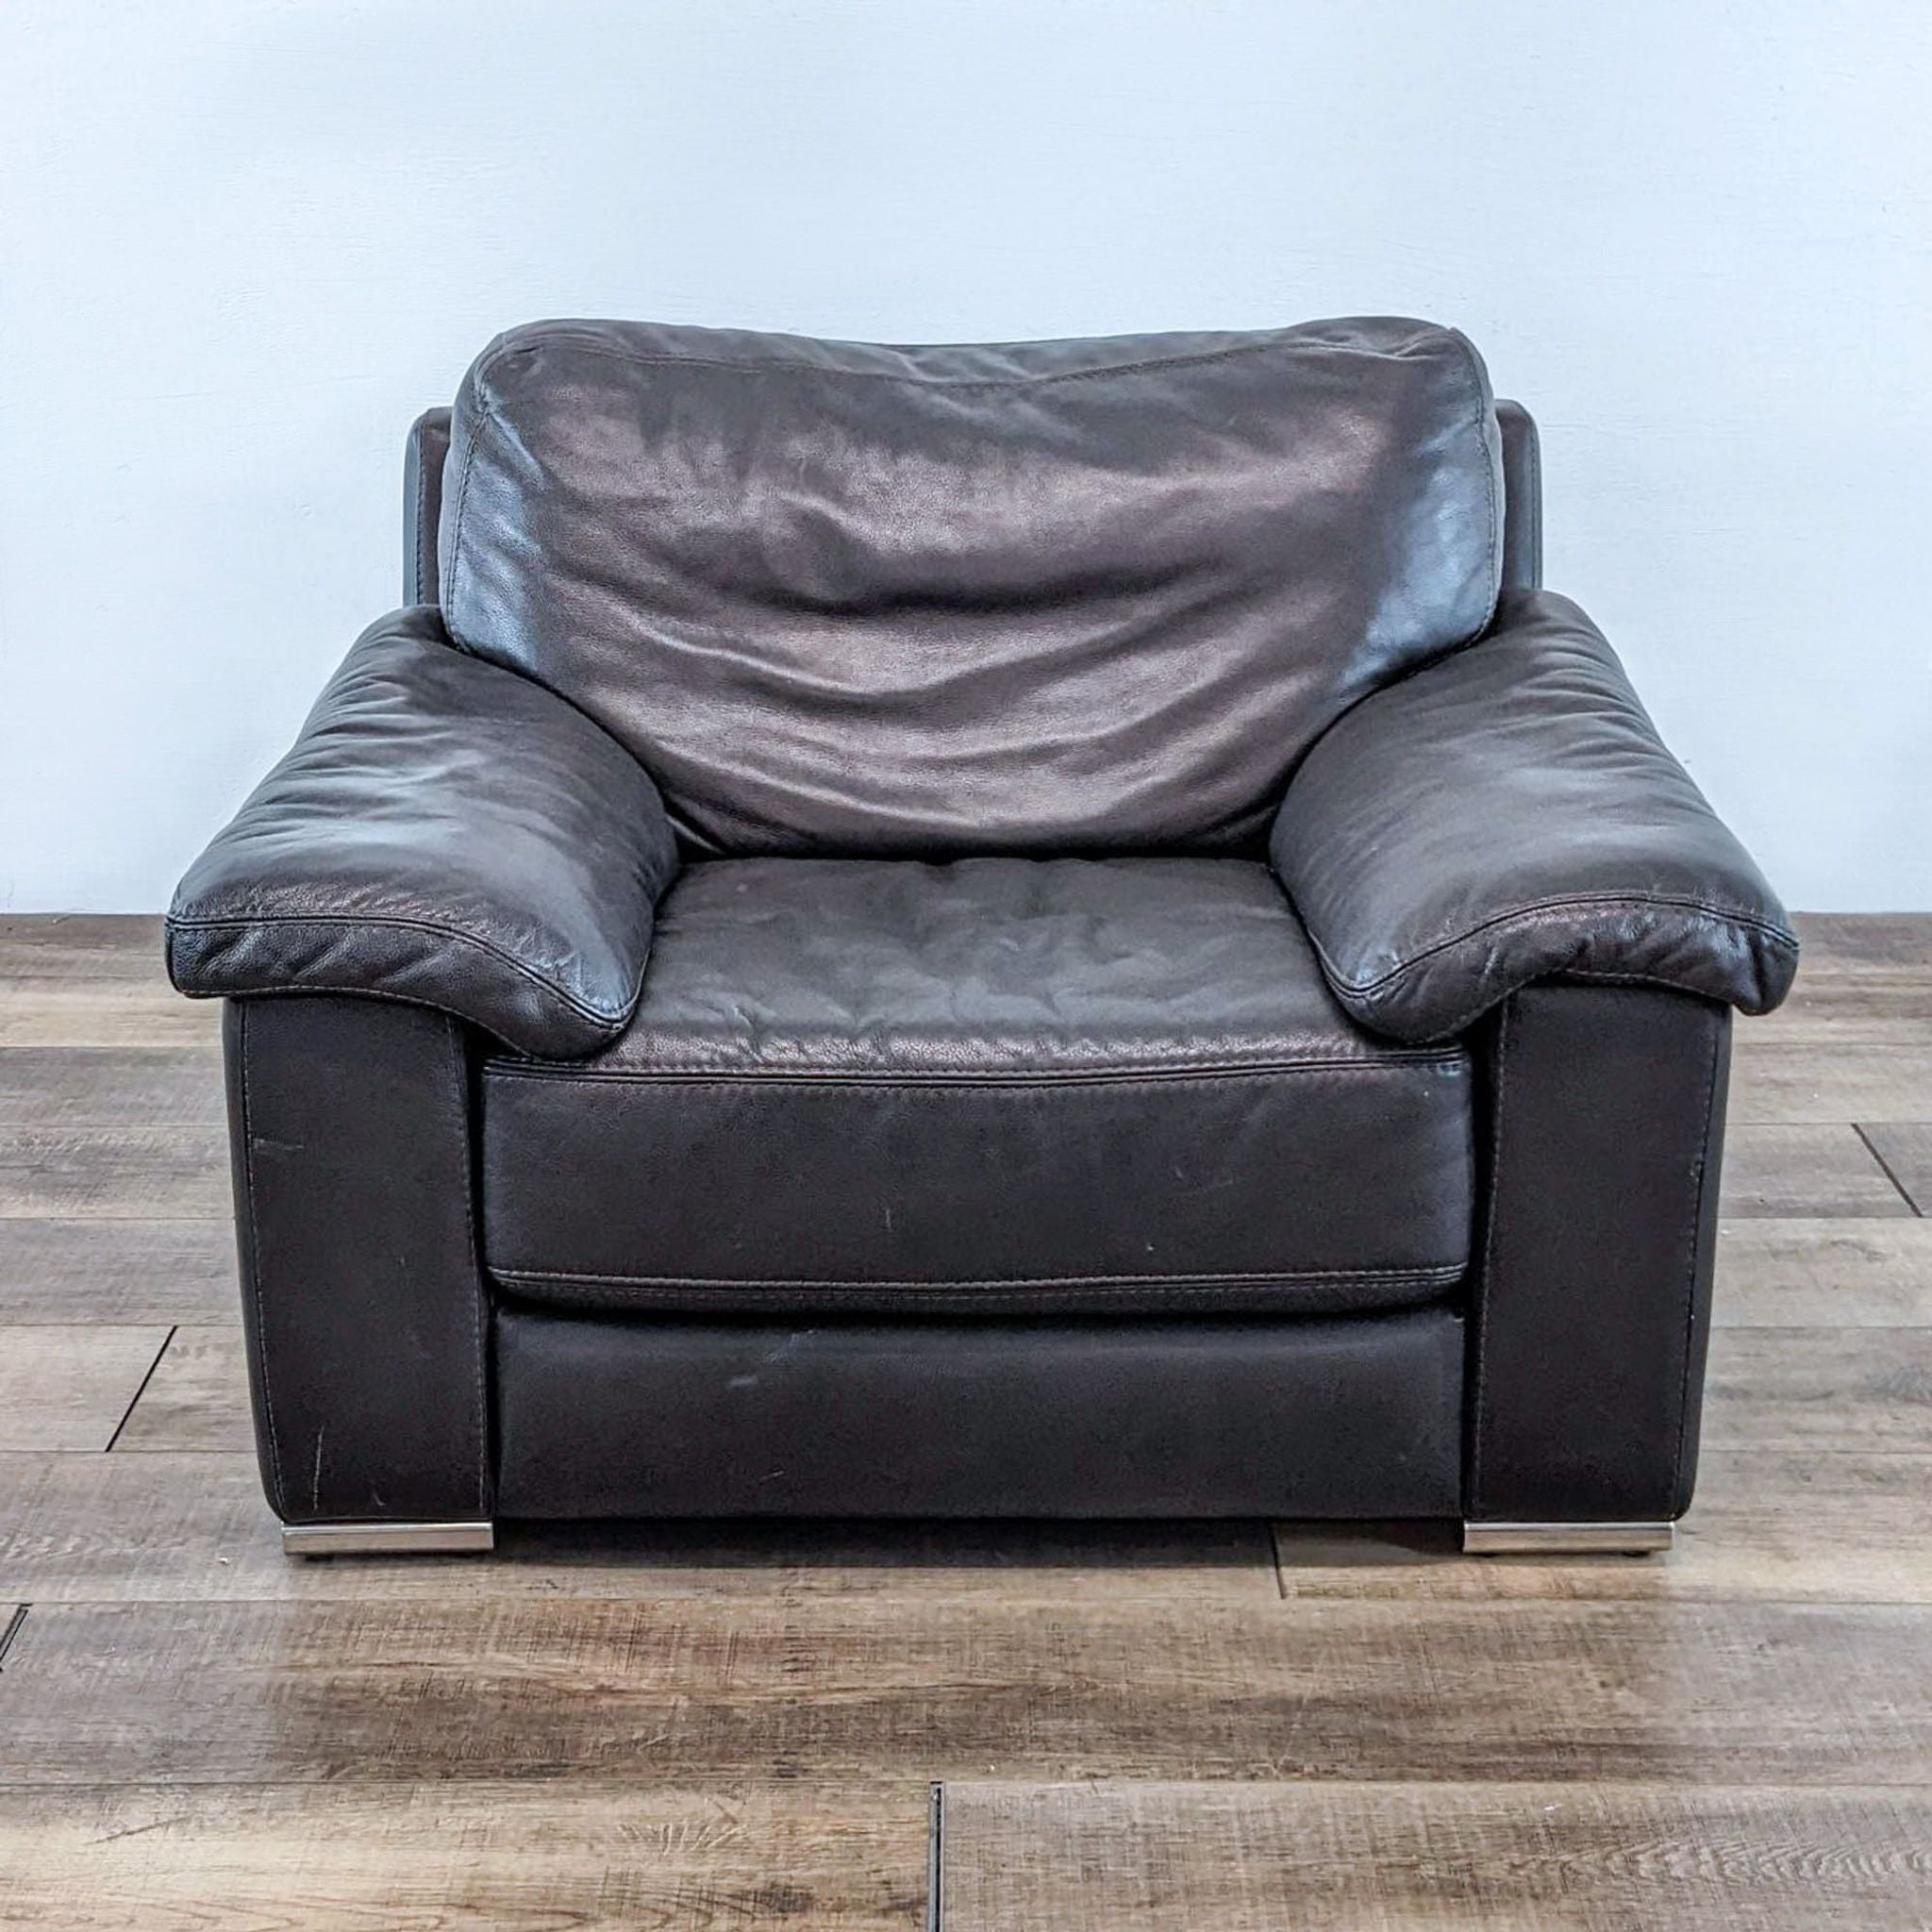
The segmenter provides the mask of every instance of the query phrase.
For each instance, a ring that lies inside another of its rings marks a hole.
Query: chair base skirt
[[[502,1302],[496,1311],[497,1514],[510,1519],[758,1516],[950,1518],[1459,1518],[1465,1329],[1450,1306],[1348,1319],[827,1322],[812,1325],[566,1316]]]
[[[1674,1545],[1676,1526],[1671,1522],[1584,1522],[1552,1523],[1464,1522],[1462,1535],[1463,1550],[1472,1555],[1572,1556],[1596,1554],[1644,1556],[1670,1552]]]
[[[284,1525],[281,1534],[285,1556],[317,1557],[343,1555],[420,1555],[490,1552],[494,1546],[494,1524],[486,1521],[331,1523]]]

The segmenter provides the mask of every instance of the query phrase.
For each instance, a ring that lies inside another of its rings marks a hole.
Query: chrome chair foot
[[[341,1555],[402,1555],[490,1552],[494,1546],[494,1525],[491,1520],[435,1522],[349,1522],[282,1525],[282,1551],[291,1557],[316,1557]]]
[[[1547,1523],[1464,1522],[1462,1528],[1463,1552],[1473,1555],[1528,1555],[1552,1557],[1598,1554],[1650,1555],[1669,1552],[1674,1543],[1675,1524],[1669,1522],[1591,1522]]]

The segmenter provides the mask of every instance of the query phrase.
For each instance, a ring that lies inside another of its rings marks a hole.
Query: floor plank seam
[[[1870,1135],[1863,1124],[1854,1122],[1853,1129],[1915,1217],[1924,1218],[1916,1200]]]
[[[203,1226],[209,1222],[232,1218],[225,1215],[188,1215],[160,1213],[128,1217],[107,1217],[126,1224],[133,1223],[141,1224]],[[48,1212],[0,1217],[17,1224],[35,1223],[83,1224],[92,1229],[103,1217]]]
[[[147,1322],[119,1320],[100,1321],[79,1320],[13,1322],[0,1319],[0,1330],[28,1328],[40,1331],[72,1330],[80,1333],[98,1334],[121,1329],[167,1327],[171,1330],[189,1328],[241,1334],[244,1325],[239,1318],[232,1322],[188,1319],[173,1323],[159,1318]],[[1838,1330],[1819,1329],[1811,1332],[1837,1334]],[[1734,1324],[1730,1332],[1743,1332],[1740,1326]],[[1869,1328],[1864,1332],[1884,1332],[1883,1328]],[[1807,1332],[1788,1329],[1780,1332]]]
[[[300,1797],[339,1792],[373,1792],[410,1787],[511,1788],[535,1794],[558,1790],[627,1797],[644,1790],[702,1793],[743,1790],[814,1797],[855,1792],[871,1800],[903,1797],[909,1780],[904,1774],[832,1774],[819,1779],[724,1769],[680,1773],[654,1787],[647,1779],[601,1773],[564,1781],[548,1773],[488,1774],[453,1779],[434,1774],[404,1773],[385,1777],[323,1780],[284,1775],[198,1777],[158,1773],[130,1778],[92,1777],[76,1780],[33,1776],[0,1778],[0,1796],[42,1793],[65,1796],[164,1789],[208,1793],[262,1792]],[[1366,1792],[1606,1789],[1619,1792],[1642,1791],[1789,1795],[1932,1793],[1932,1775],[1888,1782],[1853,1778],[1810,1782],[1782,1777],[1718,1779],[1646,1774],[1600,1776],[1592,1773],[1556,1776],[1541,1771],[1497,1775],[1283,1775],[1270,1772],[1209,1774],[1166,1770],[1123,1774],[1032,1774],[1024,1766],[1003,1775],[964,1774],[946,1780],[924,1779],[928,1793],[1011,1784],[1069,1789],[1196,1787],[1220,1790],[1288,1785],[1299,1790],[1354,1790]],[[931,1846],[929,1796],[927,1845]]]
[[[0,1630],[0,1672],[4,1672],[7,1657],[33,1605],[21,1603],[16,1608],[4,1630]]]
[[[943,1932],[944,1826],[944,1783],[934,1781],[929,1788],[927,1883],[927,1899],[924,1922],[925,1932]]]
[[[1299,1607],[1357,1605],[1444,1613],[1480,1604],[1498,1614],[1526,1616],[1557,1601],[1596,1616],[1637,1609],[1673,1611],[1763,1608],[1827,1612],[1932,1610],[1926,1595],[1876,1595],[1769,1594],[1744,1587],[1706,1589],[1694,1594],[1673,1595],[1667,1558],[1656,1573],[1656,1591],[1557,1597],[1479,1595],[1407,1597],[1394,1593],[1359,1594],[1317,1588],[1296,1588],[1282,1600]],[[236,1595],[59,1596],[41,1604],[44,1612],[229,1608],[302,1613],[364,1606],[421,1606],[425,1598],[349,1593],[321,1592],[295,1597]],[[549,1601],[578,1608],[652,1608],[672,1601],[659,1592],[590,1595],[497,1594],[485,1591],[479,1600],[506,1607]],[[1078,1607],[1084,1599],[1071,1593],[1061,1598],[1029,1600],[995,1607],[1005,1614],[1022,1618]],[[980,1599],[966,1595],[924,1598],[929,1607],[986,1609]],[[781,1586],[768,1597],[742,1599],[753,1607],[781,1607],[793,1600]],[[1158,1608],[1163,1599],[1114,1598],[1123,1607]],[[828,1595],[816,1600],[833,1605],[846,1600]],[[711,1600],[695,1596],[685,1601],[699,1605]],[[1527,1558],[1522,1567],[1537,1569],[1536,1558]],[[1485,1564],[1518,1559],[1484,1557]],[[1631,1559],[1601,1558],[1607,1565]]]
[[[107,1444],[103,1453],[111,1453],[114,1449],[140,1402],[150,1385],[156,1373],[179,1331],[180,1324],[170,1325],[169,1331],[128,1404]]]

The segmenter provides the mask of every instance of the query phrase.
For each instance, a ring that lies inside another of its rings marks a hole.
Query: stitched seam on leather
[[[451,1015],[476,1026],[480,1030],[507,1042],[512,1051],[519,1050],[498,1023],[481,1018],[475,1012],[425,997],[397,993],[357,986],[305,981],[299,985],[257,989],[242,992],[183,991],[183,996],[192,999],[218,998],[253,1001],[321,994],[336,994]],[[599,1040],[608,1046],[622,1030],[621,1026],[599,1028]]]
[[[547,1281],[679,1289],[766,1289],[830,1294],[869,1293],[877,1291],[970,1291],[1091,1289],[1124,1294],[1179,1292],[1235,1285],[1264,1287],[1354,1281],[1400,1282],[1448,1286],[1463,1276],[1465,1265],[1458,1263],[1418,1268],[1372,1268],[1190,1274],[1168,1277],[1075,1274],[1020,1277],[947,1277],[919,1280],[840,1278],[823,1281],[808,1278],[645,1275],[491,1266],[491,1274],[507,1281]]]
[[[458,1021],[445,1015],[444,1024],[452,1053],[457,1119],[459,1174],[472,1291],[470,1299],[474,1337],[475,1471],[478,1515],[490,1515],[488,1397],[484,1321],[485,1274],[475,1220],[475,1160],[469,1114],[467,1055]]]
[[[1495,470],[1483,432],[1493,417],[1493,407],[1489,397],[1486,374],[1472,341],[1460,330],[1450,329],[1447,334],[1462,352],[1474,390],[1476,406],[1474,427],[1488,503],[1489,551],[1488,573],[1490,593],[1484,617],[1471,636],[1479,636],[1491,626],[1502,592],[1503,532]]]
[[[1504,1139],[1504,1101],[1507,1089],[1507,1053],[1515,1001],[1507,999],[1500,1008],[1495,1041],[1490,1173],[1488,1178],[1488,1217],[1481,1265],[1476,1276],[1473,1328],[1474,1357],[1472,1397],[1473,1423],[1469,1460],[1469,1493],[1465,1501],[1466,1511],[1474,1515],[1482,1497],[1482,1449],[1487,1418],[1488,1333],[1492,1315],[1490,1304],[1493,1285]]]
[[[1606,893],[1563,895],[1525,903],[1439,939],[1404,958],[1398,964],[1371,978],[1358,980],[1346,977],[1312,931],[1307,934],[1326,974],[1338,990],[1358,996],[1374,993],[1425,961],[1466,941],[1514,923],[1532,924],[1543,914],[1573,909],[1655,908],[1684,910],[1708,919],[1747,927],[1780,948],[1795,952],[1800,945],[1794,934],[1774,922],[1741,909],[1727,908],[1685,896],[1662,894]]]
[[[1552,976],[1572,980],[1625,983],[1663,984],[1654,974],[1634,969],[1565,967]]]
[[[1588,969],[1564,966],[1549,975],[1552,979],[1653,986],[1678,992],[1694,990],[1653,973],[1632,970],[1627,971],[1606,968]]]
[[[607,346],[597,339],[559,330],[525,336],[488,356],[477,367],[477,391],[497,364],[540,343],[565,343],[579,354],[641,367],[663,366],[710,368],[760,376],[772,375],[815,377],[823,380],[897,383],[957,391],[1025,389],[1151,371],[1204,366],[1283,349],[1288,332],[1260,342],[1246,342],[1220,350],[1175,357],[1142,358],[1135,361],[1042,375],[979,378],[947,378],[890,372],[826,369],[793,361],[751,362],[728,358],[625,351]],[[1424,324],[1424,331],[1400,349],[1355,349],[1354,354],[1400,359],[1454,331]],[[1464,341],[1465,351],[1473,357],[1474,351]]]
[[[263,1415],[274,1490],[273,1502],[277,1515],[287,1520],[286,1491],[281,1463],[278,1434],[274,1418],[265,1306],[260,1282],[260,1252],[252,1140],[253,1108],[248,1041],[248,1012],[245,1003],[237,1006],[237,1055],[241,1062],[242,1158],[250,1250],[248,1270],[255,1308]]]
[[[1555,985],[1575,982],[1654,988],[1675,994],[1721,1000],[1724,997],[1689,985],[1683,980],[1669,978],[1655,973],[1632,971],[1589,970],[1564,966],[1538,975],[1535,984]],[[1434,1035],[1459,1034],[1500,1001],[1533,981],[1525,979],[1498,988],[1489,987],[1456,1013],[1455,1017],[1430,1028]],[[1763,1011],[1765,1008],[1744,1004],[1745,1011]]]
[[[482,431],[491,418],[493,407],[484,394],[482,381],[483,370],[480,365],[471,383],[473,409],[459,478],[450,553],[450,583],[439,587],[439,601],[445,613],[451,636],[461,643],[455,627],[457,596],[463,560],[461,541],[469,487]]]
[[[1076,1085],[1127,1085],[1279,1078],[1283,1076],[1345,1071],[1357,1074],[1406,1074],[1419,1069],[1461,1069],[1465,1062],[1459,1052],[1440,1052],[1387,1060],[1367,1058],[1216,1067],[1187,1065],[1122,1069],[1053,1069],[958,1073],[920,1070],[849,1073],[842,1070],[792,1069],[607,1071],[493,1059],[485,1070],[487,1078],[626,1085],[732,1085],[760,1082],[858,1088],[887,1086],[913,1088],[983,1087],[995,1089]]]
[[[1710,1129],[1718,1101],[1720,1041],[1724,1021],[1720,1018],[1711,1024],[1704,1116],[1700,1131],[1699,1179],[1689,1241],[1689,1265],[1685,1292],[1686,1301],[1683,1368],[1678,1398],[1679,1413],[1672,1473],[1672,1492],[1674,1500],[1682,1484],[1689,1419],[1696,1313],[1696,1285],[1699,1257],[1699,1240],[1704,1223],[1704,1203],[1711,1181]]]
[[[576,996],[489,941],[457,928],[403,915],[317,914],[311,915],[265,913],[198,917],[168,916],[164,924],[169,934],[237,932],[258,926],[318,926],[341,929],[347,933],[372,927],[420,932],[481,953],[506,967],[578,1015],[607,1026],[621,1026],[629,1019],[641,993],[643,974],[641,970],[625,1006],[609,1010]],[[304,979],[299,990],[355,991],[356,988],[323,988]]]

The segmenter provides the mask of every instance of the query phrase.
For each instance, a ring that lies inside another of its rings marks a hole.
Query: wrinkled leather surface
[[[1341,1003],[1364,1025],[1407,1041],[1456,1035],[1515,989],[1551,975],[1657,984],[1762,1013],[1781,1002],[1794,974],[1798,948],[1781,906],[1753,861],[1661,741],[1607,641],[1574,603],[1543,591],[1507,592],[1490,636],[1369,699],[1324,737],[1290,785],[1272,835],[1270,851]]]
[[[486,1291],[474,1230],[470,1074],[466,1029],[444,1014],[358,997],[230,1001],[224,1030],[242,1303],[261,1475],[272,1507],[285,1522],[475,1519],[491,1514]]]
[[[595,725],[532,682],[452,649],[433,607],[400,610],[365,632],[317,704],[295,744],[187,874],[167,920],[168,971],[180,991],[198,995],[341,991],[406,1000],[454,1012],[526,1052],[563,1057],[586,1053],[618,1035],[633,1010],[650,941],[655,901],[675,869],[675,845],[652,782],[632,758]]]
[[[1695,1466],[1713,1270],[1731,1016],[1723,1005],[1648,988],[1551,985],[1527,988],[1502,1004],[1483,1043],[1491,1133],[1480,1259],[1474,1287],[1467,1516],[1513,1522],[1673,1520],[1690,1507]]]
[[[1278,885],[1260,863],[1230,859],[876,861],[758,858],[693,864],[666,899],[642,1000],[628,1032],[604,1054],[570,1067],[498,1058],[485,1067],[483,1100],[487,1261],[518,1293],[589,1307],[1147,1312],[1188,1307],[1317,1311],[1416,1304],[1445,1292],[1467,1260],[1473,1189],[1469,1063],[1459,1049],[1408,1052],[1365,1038],[1334,1005]]]
[[[1279,883],[1258,861],[1148,857],[1132,860],[974,858],[942,863],[808,859],[718,860],[691,866],[659,907],[658,941],[642,1001],[625,1037],[582,1068],[588,1074],[766,1072],[973,1074],[1141,1071],[1155,1073],[1300,1064],[1438,1065],[1441,1054],[1416,1059],[1359,1033],[1330,995]]]
[[[507,1516],[1260,1517],[1426,1517],[1457,1513],[1464,1324],[1447,1307],[1340,1321],[904,1324],[832,1323],[808,1327],[569,1317],[505,1306],[496,1318],[501,1511]]]
[[[1501,559],[1499,441],[1486,376],[1460,335],[1414,321],[1366,319],[1260,332],[910,349],[618,322],[541,323],[500,337],[472,370],[457,407],[441,532],[442,602],[452,634],[475,654],[527,673],[598,721],[651,769],[679,826],[711,850],[877,855],[1258,848],[1288,773],[1322,729],[1368,691],[1483,629],[1497,593]]]

